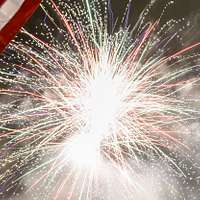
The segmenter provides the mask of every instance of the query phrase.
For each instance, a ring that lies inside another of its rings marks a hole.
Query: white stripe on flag
[[[10,19],[14,16],[21,6],[25,0],[6,0],[2,6],[0,8],[0,30],[8,23]]]

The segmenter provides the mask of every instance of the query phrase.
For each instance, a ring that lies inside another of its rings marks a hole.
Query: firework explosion
[[[177,174],[184,177],[185,173],[180,164],[175,161],[175,155],[183,154],[188,151],[188,146],[183,141],[179,129],[183,128],[186,123],[199,117],[199,110],[193,105],[199,103],[192,98],[180,98],[179,94],[191,86],[198,85],[198,77],[188,78],[190,73],[198,69],[199,55],[197,51],[198,43],[178,48],[176,44],[181,32],[176,31],[177,21],[172,20],[160,28],[159,24],[163,14],[157,20],[146,22],[146,16],[153,5],[153,3],[144,11],[133,29],[127,27],[127,20],[130,9],[128,5],[119,31],[113,26],[112,13],[109,1],[84,0],[80,2],[47,0],[39,8],[45,13],[45,18],[38,30],[33,34],[23,28],[1,57],[0,81],[4,84],[0,92],[1,96],[0,125],[1,129],[1,161],[0,186],[3,199],[9,193],[16,194],[16,187],[29,193],[33,190],[36,194],[40,184],[43,191],[37,199],[149,199],[149,188],[143,179],[150,167],[161,171],[156,163],[165,163]],[[138,198],[140,193],[147,193],[146,198]],[[174,2],[170,1],[166,6],[163,13]],[[115,196],[109,193],[114,190]],[[153,163],[148,168],[147,163]]]

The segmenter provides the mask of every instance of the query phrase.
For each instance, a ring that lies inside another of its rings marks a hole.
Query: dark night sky
[[[164,22],[169,19],[174,18],[179,18],[186,17],[192,14],[195,14],[200,13],[200,0],[174,0],[175,4],[168,8],[163,17],[163,22]],[[138,16],[151,0],[133,0],[133,2],[131,6],[131,9],[129,23],[134,24],[136,21]],[[112,7],[115,18],[119,18],[123,16],[127,4],[129,0],[111,0],[112,4]],[[155,5],[150,15],[152,17],[158,17],[162,11],[164,7],[169,0],[157,0],[156,7]],[[40,13],[39,8],[38,10],[29,21],[27,24],[28,29],[29,28],[35,25],[41,16]],[[78,0],[73,0],[76,1]],[[199,25],[200,27],[200,22]]]

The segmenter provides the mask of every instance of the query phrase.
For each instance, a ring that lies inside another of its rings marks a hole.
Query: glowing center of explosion
[[[118,88],[119,80],[115,80],[110,73],[101,72],[93,78],[90,79],[86,85],[86,94],[83,94],[83,97],[81,97],[82,105],[84,111],[84,115],[85,127],[81,128],[81,133],[73,138],[71,142],[71,148],[70,152],[72,161],[80,166],[91,166],[95,164],[100,157],[100,147],[102,140],[109,136],[111,136],[116,129],[117,123],[117,116],[119,111],[120,105],[120,101]]]
[[[89,95],[86,99],[86,108],[88,108],[88,121],[90,125],[90,130],[91,134],[93,134],[97,135],[101,137],[107,136],[111,134],[111,128],[115,125],[117,112],[119,108],[120,103],[118,94],[117,93],[117,89],[114,81],[111,76],[108,76],[111,74],[106,74],[102,73],[93,80],[91,82],[89,89]]]
[[[70,145],[70,149],[68,153],[70,154],[70,159],[73,163],[74,164],[79,167],[90,167],[88,168],[94,167],[99,159],[100,153],[99,149],[100,145],[98,139],[94,137],[91,137],[91,135],[85,134],[86,135],[81,135],[75,136],[72,140]]]

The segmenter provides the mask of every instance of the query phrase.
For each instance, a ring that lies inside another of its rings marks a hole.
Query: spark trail
[[[94,195],[100,190],[99,185],[108,186],[110,171],[104,166],[110,166],[121,177],[120,181],[124,188],[121,199],[133,199],[137,192],[145,190],[138,180],[137,170],[141,168],[143,160],[163,160],[171,164],[181,175],[185,174],[167,151],[178,152],[182,149],[187,150],[176,128],[183,126],[186,121],[196,119],[199,115],[199,111],[192,106],[193,99],[180,99],[178,93],[190,84],[194,85],[198,83],[198,78],[187,79],[188,74],[199,68],[197,64],[193,65],[191,61],[199,62],[199,56],[197,52],[190,53],[192,49],[197,49],[200,43],[196,43],[180,48],[174,48],[174,43],[177,39],[178,33],[173,33],[177,22],[172,20],[161,28],[159,24],[161,19],[146,23],[145,16],[149,11],[143,13],[134,29],[127,28],[113,31],[113,35],[108,32],[107,1],[84,0],[76,3],[49,0],[41,5],[41,9],[45,14],[45,20],[37,32],[33,34],[23,28],[2,56],[1,62],[0,81],[7,84],[0,91],[2,101],[0,113],[1,141],[1,164],[0,185],[3,196],[14,188],[26,177],[32,177],[33,181],[25,190],[31,191],[40,184],[51,189],[51,193],[43,194],[43,199],[100,199]],[[101,179],[102,171],[107,171],[108,177]],[[151,3],[147,9],[152,8]]]

